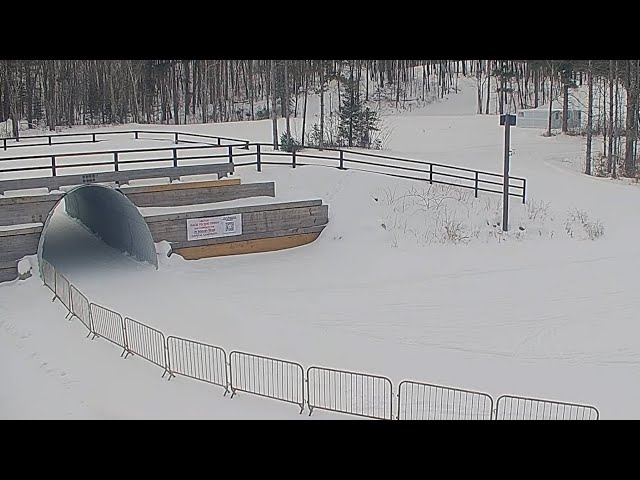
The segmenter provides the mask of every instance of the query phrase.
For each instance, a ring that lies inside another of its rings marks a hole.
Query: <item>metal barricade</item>
[[[549,400],[508,395],[503,395],[497,398],[495,420],[599,420],[599,412],[597,408],[593,406]]]
[[[158,330],[141,323],[129,317],[125,317],[124,322],[124,327],[126,336],[127,352],[125,359],[130,354],[135,354],[164,369],[162,377],[168,372],[167,353],[166,341],[163,333]]]
[[[230,386],[232,393],[231,399],[239,391],[274,399],[298,405],[302,414],[304,407],[305,400],[304,389],[304,370],[302,365],[294,362],[237,351],[232,351],[229,356],[230,366]]]
[[[97,337],[101,337],[123,348],[122,357],[128,351],[124,329],[123,317],[118,313],[94,303],[90,303],[90,308],[93,331],[93,340]]]
[[[225,390],[224,396],[228,391],[227,354],[221,347],[210,345],[195,341],[173,336],[167,337],[168,359],[168,372],[173,375],[177,374],[205,382],[215,385],[222,386]]]
[[[89,330],[88,337],[93,331],[91,321],[91,314],[90,303],[88,300],[75,286],[71,285],[70,291],[71,293],[71,307],[72,315],[78,318],[85,326]]]
[[[400,383],[398,389],[398,420],[492,420],[493,398],[486,393],[406,380]]]
[[[307,369],[307,401],[311,415],[314,409],[319,409],[378,419],[392,419],[393,413],[393,396],[391,380],[385,377],[347,371],[337,370],[313,366]]]

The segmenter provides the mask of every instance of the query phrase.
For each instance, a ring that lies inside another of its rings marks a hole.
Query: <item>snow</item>
[[[34,265],[37,265],[37,255],[31,255],[26,257],[25,257],[19,261],[17,266],[19,275],[25,275],[30,272],[34,269]]]
[[[531,219],[526,207],[512,199],[512,228],[525,221],[527,235],[491,236],[485,221],[497,221],[483,201],[500,202],[498,194],[448,203],[449,213],[484,231],[472,242],[420,242],[401,232],[400,221],[422,232],[436,229],[438,212],[385,201],[385,192],[405,193],[428,188],[424,182],[311,166],[296,168],[266,165],[261,173],[248,166],[236,170],[243,182],[276,181],[276,198],[258,198],[197,207],[197,209],[320,198],[329,206],[329,224],[317,241],[308,245],[284,251],[190,261],[171,255],[167,242],[159,244],[160,267],[157,271],[105,246],[58,210],[52,219],[46,240],[51,263],[91,300],[169,334],[239,350],[315,365],[389,376],[396,387],[404,378],[488,392],[495,398],[505,393],[596,405],[603,418],[638,418],[640,345],[637,323],[640,219],[638,186],[584,176],[569,164],[584,157],[584,138],[567,136],[543,137],[536,130],[512,129],[512,174],[527,178],[529,205],[549,205],[547,217]],[[36,275],[26,280],[0,286],[0,402],[1,418],[309,418],[294,406],[241,393],[230,401],[222,389],[184,378],[162,380],[162,370],[138,358],[121,359],[117,348],[101,339],[88,340],[81,322],[64,320],[66,311]],[[501,172],[503,134],[496,116],[475,116],[475,96],[461,94],[431,106],[433,114],[394,114],[386,119],[393,128],[386,154]],[[269,142],[270,122],[266,121],[180,126],[184,130]],[[564,225],[576,208],[604,226],[604,234],[592,242],[584,232],[570,237]],[[316,410],[311,419],[350,417]],[[176,209],[147,208],[143,214],[165,213]]]

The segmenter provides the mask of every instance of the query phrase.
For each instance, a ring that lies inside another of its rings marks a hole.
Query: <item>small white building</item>
[[[535,128],[548,129],[549,113],[548,108],[521,110],[517,112],[516,126],[524,128]],[[579,129],[581,126],[581,110],[570,109],[568,112],[568,128],[571,130]],[[551,114],[551,129],[561,129],[562,125],[562,109],[552,109]]]

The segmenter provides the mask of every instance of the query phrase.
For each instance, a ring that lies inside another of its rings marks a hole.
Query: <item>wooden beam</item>
[[[233,243],[288,236],[306,234],[318,234],[322,232],[326,225],[313,226],[300,228],[291,228],[282,230],[267,232],[260,232],[245,234],[233,237],[225,237],[210,239],[206,239],[194,241],[176,242],[172,242],[171,245],[173,250],[185,248],[215,245],[226,243]]]
[[[120,189],[127,195],[135,193],[144,193],[164,191],[170,190],[171,191],[175,190],[200,188],[207,187],[216,187],[232,185],[241,185],[241,179],[237,178],[232,179],[228,178],[209,181],[200,181],[173,183],[169,184],[142,186],[127,186]]]
[[[141,191],[130,193],[130,189],[120,189],[137,207],[170,207],[214,203],[254,197],[275,197],[275,184],[271,182],[264,183],[258,183],[227,185],[203,186],[199,187],[174,189],[166,188],[162,190],[145,192]]]
[[[301,246],[312,242],[317,239],[320,233],[308,233],[304,234],[300,234],[266,238],[244,241],[180,248],[173,251],[187,260],[194,260],[212,257],[276,251]]]
[[[8,231],[0,231],[0,263],[4,263],[17,261],[26,256],[36,254],[41,232],[43,227],[30,227],[25,229]]]
[[[272,210],[278,210],[294,208],[311,207],[322,205],[322,200],[311,200],[307,201],[286,202],[270,204],[232,207],[226,208],[169,214],[145,216],[145,220],[149,223],[169,221],[179,220],[191,218],[212,217],[235,214],[239,213],[242,214],[252,212],[256,212]]]
[[[44,223],[49,213],[65,194],[50,194],[48,195],[25,196],[0,198],[0,225],[13,225],[31,223]]]
[[[3,282],[15,280],[19,276],[18,273],[17,265],[15,265],[11,267],[0,267],[0,283],[4,283]]]
[[[40,234],[43,230],[43,226],[33,226],[31,227],[19,227],[6,230],[0,230],[0,237],[6,237],[22,235],[36,234]]]
[[[230,163],[218,163],[214,164],[194,165],[174,167],[135,169],[74,175],[65,175],[19,179],[4,180],[0,181],[0,193],[10,190],[15,190],[39,188],[58,189],[62,186],[80,185],[90,183],[113,183],[126,184],[132,180],[159,178],[168,178],[172,180],[178,180],[181,176],[215,174],[220,178],[234,172],[234,166]]]

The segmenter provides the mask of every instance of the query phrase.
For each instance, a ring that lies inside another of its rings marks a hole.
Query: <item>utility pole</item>
[[[502,226],[503,231],[508,231],[508,217],[509,195],[509,174],[510,152],[510,127],[516,125],[516,116],[512,114],[504,114],[500,116],[500,124],[505,127],[504,157],[503,178],[503,213]]]

